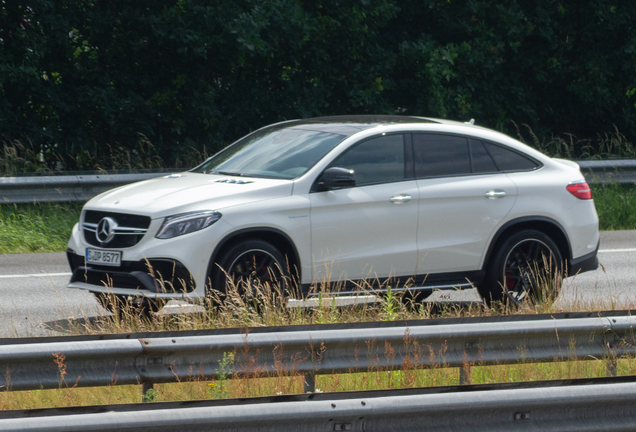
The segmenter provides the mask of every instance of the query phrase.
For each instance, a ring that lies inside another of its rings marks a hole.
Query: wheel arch
[[[301,266],[300,257],[293,241],[288,235],[279,229],[268,227],[255,227],[238,230],[229,234],[218,243],[213,252],[210,258],[207,275],[206,279],[210,277],[215,268],[215,261],[221,256],[238,241],[250,239],[256,239],[268,242],[280,250],[283,255],[289,260],[289,266],[290,274],[299,281],[301,276]],[[209,285],[206,280],[206,287]]]
[[[523,217],[511,220],[506,223],[497,231],[489,245],[482,267],[483,271],[487,268],[496,247],[506,238],[516,232],[526,229],[534,229],[542,232],[549,236],[557,245],[564,261],[569,263],[572,258],[572,251],[568,235],[562,225],[558,222],[548,217],[533,216]]]

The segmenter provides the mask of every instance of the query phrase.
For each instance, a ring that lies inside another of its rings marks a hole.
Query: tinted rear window
[[[483,143],[480,140],[470,139],[470,146],[471,156],[473,167],[473,173],[482,173],[497,172],[498,170],[490,155],[486,150]]]
[[[519,171],[532,170],[540,166],[537,162],[525,156],[510,149],[505,148],[501,146],[485,142],[486,148],[500,171]]]

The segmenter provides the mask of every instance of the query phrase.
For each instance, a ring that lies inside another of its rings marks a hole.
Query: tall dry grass
[[[114,315],[103,310],[95,316],[67,320],[53,329],[65,334],[92,334],[132,332],[188,330],[232,327],[237,328],[269,326],[442,318],[497,316],[507,314],[531,314],[563,312],[563,303],[554,303],[554,295],[545,291],[536,302],[525,301],[519,308],[504,304],[493,304],[491,308],[479,302],[446,303],[414,302],[409,294],[409,280],[404,285],[391,280],[392,287],[375,279],[361,284],[359,299],[376,296],[377,302],[335,307],[335,295],[342,284],[318,282],[312,288],[313,300],[287,307],[281,286],[252,284],[242,288],[237,283],[230,283],[227,297],[217,293],[207,300],[208,309],[183,305],[180,311],[154,313],[142,317],[132,305],[124,305],[120,313]],[[294,372],[294,362],[306,360],[308,353],[299,353],[296,357],[278,358],[279,372],[273,376],[264,376],[259,373],[257,360],[239,363],[238,358],[251,358],[240,350],[247,347],[237,347],[235,352],[228,352],[217,366],[217,379],[207,380],[200,377],[194,367],[190,376],[177,383],[156,385],[145,397],[150,401],[189,400],[194,399],[248,397],[297,393],[303,392],[305,376]],[[443,353],[425,352],[414,339],[407,353],[398,352],[386,343],[383,354],[389,365],[399,354],[405,366],[398,370],[370,366],[366,372],[315,375],[316,391],[324,392],[457,385],[460,381],[460,368],[448,368],[442,361],[434,362],[428,357],[443,358]],[[75,383],[61,380],[59,389],[16,392],[0,392],[0,409],[15,409],[139,402],[141,398],[141,386],[109,386],[97,388],[78,388]],[[598,377],[607,375],[607,359],[574,360],[574,353],[566,349],[559,362],[485,366],[477,362],[470,365],[472,384],[486,383]],[[618,375],[636,373],[636,361],[630,357],[616,359]],[[597,310],[606,305],[575,302],[567,306],[567,312]],[[52,357],[64,378],[64,359],[62,353]],[[633,303],[614,303],[613,307],[632,309]],[[548,290],[555,282],[546,280],[541,290]],[[287,294],[300,297],[293,287]],[[316,355],[320,356],[322,347],[317,347]]]
[[[173,166],[167,167],[150,140],[144,134],[139,134],[137,144],[132,148],[126,148],[115,145],[109,145],[105,148],[95,148],[91,150],[83,150],[71,155],[61,153],[54,148],[49,148],[41,151],[35,148],[32,143],[10,140],[0,142],[0,176],[13,176],[29,173],[53,173],[57,171],[90,171],[115,173],[120,171],[133,172],[146,169],[179,168],[188,169],[196,166],[211,155],[206,147],[200,148],[190,147],[178,156]],[[607,132],[591,138],[578,138],[571,134],[554,135],[547,137],[538,137],[528,124],[518,125],[513,122],[517,131],[517,139],[552,157],[571,159],[601,159],[636,158],[636,146],[615,127],[613,132]]]
[[[136,172],[142,170],[153,170],[166,168],[189,169],[200,164],[204,160],[210,156],[208,150],[205,146],[201,149],[190,147],[177,158],[173,166],[166,167],[165,162],[152,143],[145,135],[139,134],[137,144],[132,148],[126,148],[115,145],[109,145],[104,148],[95,148],[91,150],[83,150],[71,155],[62,154],[52,149],[44,151],[39,151],[29,142],[25,143],[17,140],[0,142],[0,177],[12,177],[32,173],[52,175],[57,172],[72,171],[92,171],[100,173]]]
[[[636,158],[636,146],[623,134],[615,127],[613,132],[606,132],[595,137],[582,139],[567,133],[560,135],[553,135],[549,137],[538,137],[529,125],[525,124],[517,125],[513,120],[513,123],[517,131],[517,139],[526,144],[551,157],[569,159],[592,160],[607,159]]]

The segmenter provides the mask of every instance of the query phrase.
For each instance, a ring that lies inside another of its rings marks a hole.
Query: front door
[[[310,198],[311,206],[311,246],[314,282],[342,282],[362,279],[377,282],[392,276],[399,277],[401,285],[414,274],[417,260],[418,186],[407,166],[405,138],[401,133],[373,138],[357,144],[338,157],[331,166],[353,169],[356,179],[356,187],[312,193]]]

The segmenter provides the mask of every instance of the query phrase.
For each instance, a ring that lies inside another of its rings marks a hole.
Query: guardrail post
[[[467,385],[471,384],[471,368],[469,364],[465,363],[460,367],[459,376],[459,381],[460,385]]]
[[[612,356],[612,357],[608,358],[606,364],[607,376],[611,376],[613,377],[617,376],[617,361],[616,357]]]
[[[315,376],[311,374],[309,374],[304,376],[303,388],[303,392],[306,393],[311,392],[311,393],[315,392]]]
[[[155,398],[154,389],[154,384],[152,383],[148,383],[144,382],[143,384],[142,382],[142,403],[153,402]]]

